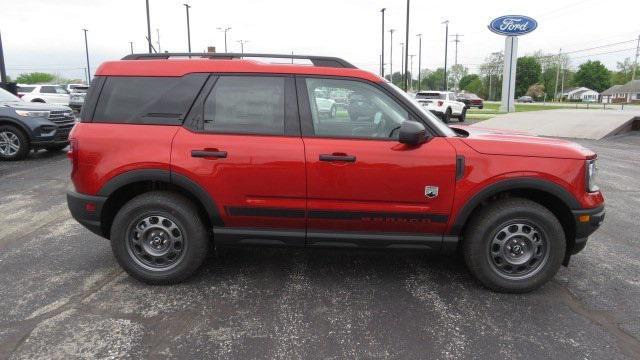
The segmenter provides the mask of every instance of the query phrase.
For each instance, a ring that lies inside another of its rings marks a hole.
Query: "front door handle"
[[[354,162],[356,161],[356,157],[352,155],[348,155],[343,153],[334,153],[332,154],[320,154],[319,159],[320,161],[337,162],[335,161],[344,162]]]
[[[209,150],[193,150],[191,151],[191,155],[192,157],[201,158],[227,158],[227,152],[225,151]]]

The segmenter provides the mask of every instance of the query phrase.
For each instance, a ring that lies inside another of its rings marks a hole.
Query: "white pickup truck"
[[[416,93],[415,98],[417,102],[435,115],[441,118],[445,123],[449,123],[452,118],[456,118],[462,123],[465,119],[467,110],[465,104],[457,100],[455,93],[446,91],[423,91]]]

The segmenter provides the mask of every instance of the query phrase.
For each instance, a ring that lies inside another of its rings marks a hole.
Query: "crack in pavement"
[[[619,348],[623,354],[633,359],[640,359],[640,340],[630,334],[620,326],[616,318],[612,315],[610,311],[598,310],[594,310],[587,307],[577,296],[564,286],[555,280],[551,283],[556,284],[559,289],[559,295],[561,300],[575,313],[587,319],[602,328],[614,338]]]
[[[88,289],[72,296],[64,303],[44,313],[29,319],[14,321],[2,324],[0,326],[4,328],[14,327],[20,329],[19,334],[15,335],[13,339],[7,340],[4,344],[0,344],[0,358],[7,358],[18,351],[20,346],[24,344],[38,325],[64,312],[73,308],[87,298],[105,287],[123,273],[123,269],[115,269],[94,284]],[[19,336],[19,339],[14,338]]]

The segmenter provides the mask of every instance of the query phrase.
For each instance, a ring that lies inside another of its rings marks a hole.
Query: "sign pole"
[[[502,95],[500,110],[502,112],[515,112],[515,107],[514,101],[515,97],[515,86],[516,74],[517,56],[518,36],[507,36],[505,39],[504,64],[503,72]]]

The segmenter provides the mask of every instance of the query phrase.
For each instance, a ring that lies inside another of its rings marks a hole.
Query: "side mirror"
[[[404,121],[401,125],[399,132],[399,142],[407,145],[414,146],[424,143],[427,139],[426,130],[423,124],[413,121]]]

